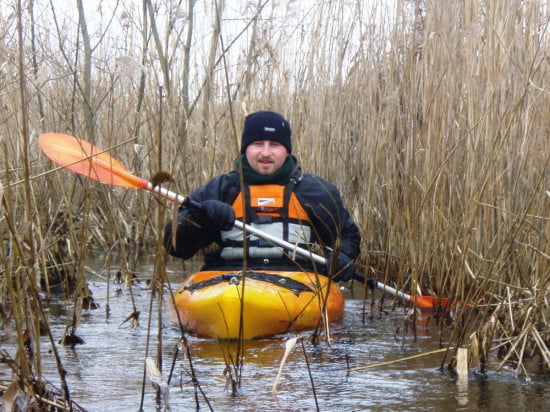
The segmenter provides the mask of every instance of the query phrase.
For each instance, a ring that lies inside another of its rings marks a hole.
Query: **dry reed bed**
[[[3,165],[2,250],[3,271],[0,292],[3,313],[15,318],[21,349],[25,330],[38,331],[37,302],[25,298],[51,265],[62,265],[77,280],[78,290],[84,290],[83,263],[92,248],[123,252],[122,270],[131,272],[142,249],[153,249],[172,206],[162,207],[150,195],[99,185],[64,171],[40,175],[54,166],[40,153],[36,139],[40,132],[59,131],[77,135],[108,149],[130,139],[111,153],[137,175],[149,178],[158,170],[170,171],[176,183],[170,188],[185,195],[216,174],[229,170],[238,152],[240,124],[247,110],[269,108],[281,111],[292,120],[295,152],[307,169],[336,182],[363,232],[362,269],[377,268],[381,281],[412,291],[422,290],[467,301],[479,307],[479,311],[461,315],[449,337],[453,344],[472,346],[477,367],[483,369],[492,349],[497,349],[501,360],[517,362],[518,372],[527,374],[524,361],[535,356],[546,369],[549,363],[550,199],[549,5],[547,1],[479,1],[460,2],[398,2],[391,13],[380,6],[368,8],[358,0],[349,7],[319,2],[292,31],[277,18],[255,19],[257,11],[251,12],[244,34],[248,50],[242,52],[221,36],[227,54],[220,55],[221,43],[211,53],[213,65],[191,76],[185,73],[184,35],[185,20],[169,34],[172,50],[170,85],[159,88],[161,75],[154,69],[162,58],[158,48],[138,49],[139,27],[132,25],[125,34],[135,48],[113,62],[116,46],[106,37],[97,44],[90,95],[84,91],[82,44],[63,43],[63,53],[41,37],[32,46],[28,25],[21,32],[25,46],[19,51],[17,36],[11,37],[19,15],[4,16],[1,46],[5,51],[0,92]],[[289,35],[302,29],[309,41],[289,43]],[[24,184],[26,167],[35,178]],[[143,54],[144,72],[136,71]],[[55,30],[41,33],[57,38]],[[75,43],[77,26],[70,29]],[[275,9],[262,9],[263,17]],[[94,117],[86,117],[88,105]],[[22,22],[30,18],[22,12]]]

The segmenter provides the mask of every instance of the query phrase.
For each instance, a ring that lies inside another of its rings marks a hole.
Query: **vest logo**
[[[257,204],[258,206],[275,205],[275,199],[273,198],[258,198],[257,200]]]

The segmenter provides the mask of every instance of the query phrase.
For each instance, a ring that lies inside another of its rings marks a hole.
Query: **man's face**
[[[248,162],[254,171],[261,175],[268,175],[273,173],[280,169],[284,164],[289,153],[285,146],[277,142],[268,140],[261,140],[259,141],[255,141],[248,145],[245,152]]]

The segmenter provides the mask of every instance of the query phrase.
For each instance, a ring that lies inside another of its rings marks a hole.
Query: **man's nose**
[[[269,141],[264,141],[262,147],[262,153],[270,153],[271,151],[271,145]]]

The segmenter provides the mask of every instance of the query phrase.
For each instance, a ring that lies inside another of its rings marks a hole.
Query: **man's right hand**
[[[227,203],[216,200],[207,200],[202,203],[202,209],[206,218],[203,223],[207,226],[209,230],[218,231],[225,230],[229,230],[233,227],[235,220],[235,214],[233,208]]]

